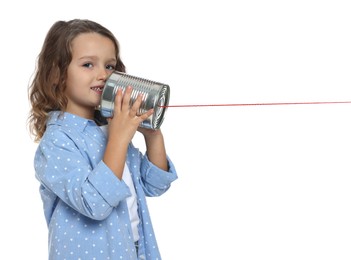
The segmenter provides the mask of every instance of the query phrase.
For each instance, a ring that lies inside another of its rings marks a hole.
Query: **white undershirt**
[[[129,215],[134,239],[134,241],[139,241],[138,225],[140,221],[137,210],[138,208],[137,201],[137,197],[135,189],[129,168],[125,162],[124,170],[123,171],[122,180],[126,183],[130,190],[131,194],[131,196],[127,197],[126,200],[128,208]],[[100,127],[103,132],[104,132],[107,137],[108,134],[108,130],[107,125]]]

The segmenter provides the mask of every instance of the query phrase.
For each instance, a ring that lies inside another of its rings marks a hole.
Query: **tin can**
[[[141,127],[152,129],[159,129],[164,120],[165,114],[169,103],[170,93],[170,89],[169,85],[146,79],[130,75],[122,72],[114,71],[107,80],[103,89],[100,105],[100,112],[103,117],[112,117],[114,112],[114,101],[118,89],[122,89],[123,93],[128,86],[132,87],[130,106],[132,106],[139,94],[143,95],[142,103],[137,114],[142,114],[151,109],[154,109],[154,113],[140,124]]]

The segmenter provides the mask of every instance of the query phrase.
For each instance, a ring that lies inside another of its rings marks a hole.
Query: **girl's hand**
[[[118,89],[115,99],[114,108],[114,113],[113,117],[109,121],[109,138],[113,138],[114,136],[123,142],[128,143],[130,142],[142,121],[146,120],[153,113],[152,109],[140,115],[138,113],[140,106],[142,102],[142,96],[140,93],[131,107],[130,103],[132,91],[132,87],[128,86],[125,91],[123,96],[122,89]]]

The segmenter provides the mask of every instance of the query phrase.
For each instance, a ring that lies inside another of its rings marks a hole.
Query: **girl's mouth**
[[[103,86],[98,87],[100,86],[96,87],[93,87],[91,88],[93,91],[98,93],[101,94],[103,90]]]

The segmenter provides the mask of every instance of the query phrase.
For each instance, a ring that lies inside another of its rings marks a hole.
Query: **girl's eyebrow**
[[[78,58],[77,57],[76,62],[81,63],[92,62],[96,62],[97,58],[98,57],[92,56],[82,56]]]
[[[111,59],[107,61],[109,62],[116,63],[117,62],[116,58],[111,58]]]
[[[83,60],[87,59],[96,60],[99,58],[96,56],[83,56],[78,59],[79,60]],[[108,60],[107,61],[107,62],[111,62],[115,63],[117,62],[116,58],[112,58]]]
[[[98,58],[95,56],[83,56],[78,59],[79,60],[90,59],[94,60]]]

